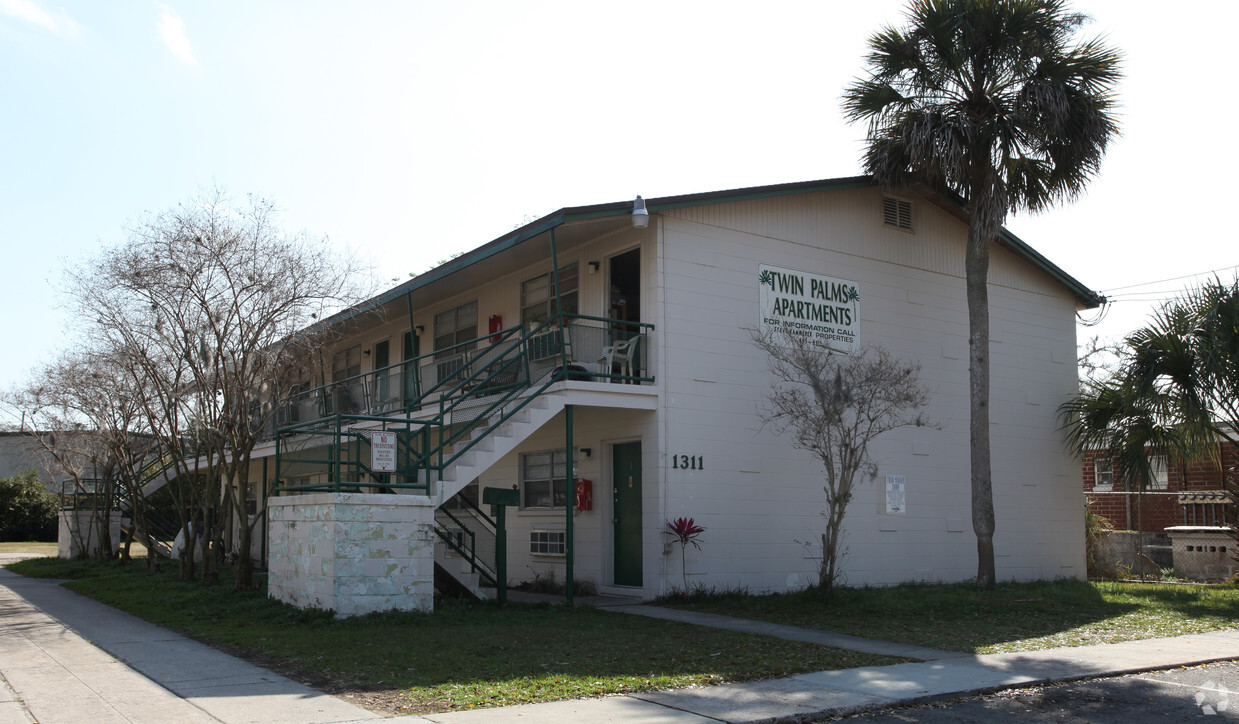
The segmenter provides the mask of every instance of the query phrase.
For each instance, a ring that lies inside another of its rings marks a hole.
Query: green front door
[[[385,411],[390,395],[389,371],[383,370],[390,364],[390,357],[389,342],[385,340],[375,344],[373,352],[374,360],[373,369],[383,371],[375,373],[375,390],[376,398],[372,409]]]
[[[642,530],[641,475],[641,442],[614,444],[612,477],[614,496],[613,506],[614,550],[614,585],[642,586]]]
[[[403,339],[403,360],[404,360],[402,380],[403,394],[403,403],[406,407],[419,398],[418,372],[417,365],[414,361],[420,354],[420,337],[409,332],[404,332]]]

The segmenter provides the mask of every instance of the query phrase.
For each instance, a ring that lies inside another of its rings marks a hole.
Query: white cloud
[[[166,5],[161,5],[159,12],[158,29],[163,42],[173,54],[194,69],[198,69],[199,65],[186,31],[183,19],[172,9]]]
[[[58,35],[72,38],[80,33],[80,26],[72,20],[64,10],[59,10],[54,13],[47,10],[33,0],[0,0],[0,12],[10,16],[42,27]]]

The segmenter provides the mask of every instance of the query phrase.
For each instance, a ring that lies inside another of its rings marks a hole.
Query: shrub
[[[7,478],[0,478],[0,542],[53,541],[57,540],[59,502],[55,496],[48,492],[39,480],[35,471],[31,471]]]

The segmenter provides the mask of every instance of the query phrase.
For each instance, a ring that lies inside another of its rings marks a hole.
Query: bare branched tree
[[[1121,343],[1110,340],[1104,340],[1095,335],[1080,344],[1078,350],[1078,362],[1080,381],[1082,389],[1099,384],[1116,375],[1123,362],[1125,350]]]
[[[249,464],[254,447],[270,429],[283,374],[321,344],[325,328],[316,324],[330,313],[350,305],[370,291],[370,275],[352,258],[344,257],[323,238],[286,233],[277,226],[272,202],[252,196],[240,204],[217,190],[160,214],[150,216],[128,230],[128,239],[67,273],[68,290],[83,324],[127,362],[133,384],[147,392],[140,398],[149,426],[178,483],[172,488],[182,526],[196,523],[181,560],[183,578],[195,577],[193,539],[200,534],[204,544],[202,578],[206,583],[217,580],[216,560],[223,555],[230,536],[236,536],[236,587],[252,588],[251,536],[263,508],[251,514],[246,503],[253,498]]]
[[[52,400],[32,396],[30,390],[19,390],[6,394],[6,403],[26,413],[22,416],[22,431],[28,433],[46,454],[43,465],[46,473],[61,480],[60,503],[74,518],[68,529],[71,547],[81,557],[111,558],[114,549],[110,528],[110,502],[114,493],[114,476],[106,450],[99,437],[83,420],[76,410]]]
[[[806,337],[753,334],[754,343],[768,355],[769,368],[775,378],[762,419],[783,434],[790,434],[793,447],[811,452],[824,466],[826,506],[826,528],[821,537],[822,554],[819,573],[819,587],[829,597],[840,576],[839,559],[844,516],[861,475],[871,479],[877,475],[877,466],[869,454],[869,444],[881,434],[900,427],[928,425],[921,411],[929,399],[929,391],[920,384],[920,364],[900,360],[879,346],[864,346],[855,355],[846,355],[817,344]]]
[[[110,503],[101,510],[109,511],[114,486],[120,486],[129,502],[135,534],[146,542],[148,567],[155,564],[147,523],[144,497],[141,487],[143,472],[151,463],[156,447],[147,427],[142,397],[146,393],[135,384],[126,360],[113,351],[95,348],[88,351],[70,351],[38,372],[31,383],[17,397],[19,405],[31,420],[41,420],[60,429],[79,425],[89,437],[93,452],[97,457],[95,469],[101,477],[98,484],[106,495],[97,497]],[[123,559],[128,561],[133,535],[126,538],[120,552]],[[43,441],[46,446],[65,446],[65,435]],[[72,448],[62,451],[72,455],[81,455]],[[101,519],[101,531],[108,528]]]

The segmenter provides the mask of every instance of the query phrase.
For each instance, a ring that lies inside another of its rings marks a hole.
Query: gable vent
[[[888,196],[883,196],[883,216],[885,225],[905,230],[912,230],[912,203],[908,201]]]

